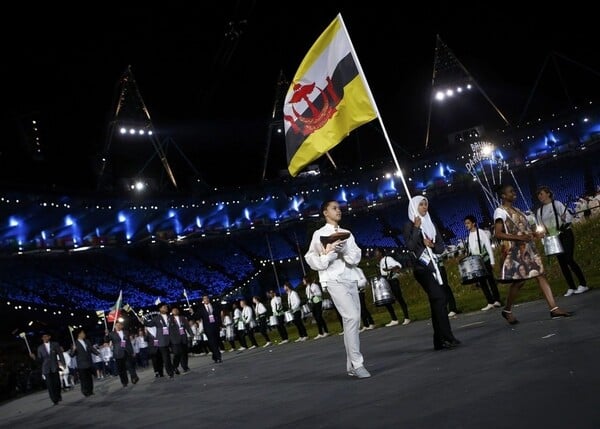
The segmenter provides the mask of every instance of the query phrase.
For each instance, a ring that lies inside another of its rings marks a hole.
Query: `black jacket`
[[[403,236],[407,249],[412,252],[414,266],[413,270],[428,270],[434,273],[435,269],[432,260],[426,267],[421,261],[420,263],[419,258],[426,248],[423,239],[423,235],[420,228],[416,228],[413,222],[408,221],[404,226],[403,231]],[[438,227],[434,224],[436,231],[435,243],[432,252],[436,254],[441,254],[444,252],[445,246]]]

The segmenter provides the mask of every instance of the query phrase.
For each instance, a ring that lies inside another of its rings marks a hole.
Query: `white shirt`
[[[307,263],[313,270],[318,271],[320,283],[326,286],[327,281],[358,281],[356,272],[351,268],[358,265],[361,259],[362,254],[361,250],[356,243],[353,234],[347,239],[343,248],[340,252],[333,251],[326,255],[323,255],[324,247],[320,239],[321,236],[328,236],[336,232],[351,232],[341,228],[337,228],[327,222],[324,226],[314,232],[311,241],[308,252],[304,256]]]
[[[380,261],[379,264],[380,268],[380,272],[382,276],[386,276],[391,273],[392,268],[397,267],[402,268],[402,265],[396,260],[393,257],[389,256],[383,256]]]
[[[573,221],[572,215],[560,201],[554,200],[554,206],[556,209],[556,218],[552,204],[552,203],[546,204],[537,209],[536,216],[537,223],[542,225],[546,228],[547,234],[552,235],[558,234],[560,228],[564,223],[568,223]],[[558,226],[556,220],[558,217]]]
[[[291,310],[293,312],[300,311],[301,304],[301,300],[299,295],[295,290],[291,290],[288,294],[288,306]]]
[[[470,231],[467,239],[469,248],[469,253],[472,255],[481,255],[487,253],[490,259],[490,264],[493,266],[495,263],[494,256],[489,237],[487,233],[481,229],[477,229],[471,232]],[[479,231],[479,241],[478,241],[477,230]],[[481,250],[479,246],[480,241],[481,245]]]
[[[317,297],[322,298],[322,291],[319,285],[318,284],[313,282],[306,287],[306,295],[308,300],[310,300],[314,297],[316,296]]]
[[[267,313],[267,309],[265,305],[261,302],[258,302],[255,307],[255,313],[260,316],[265,314]]]
[[[283,313],[283,309],[282,300],[280,296],[274,296],[271,300],[271,305],[272,313],[275,315],[282,315]]]
[[[245,324],[247,324],[253,321],[254,321],[254,314],[251,306],[247,305],[243,307],[242,312],[242,318]]]

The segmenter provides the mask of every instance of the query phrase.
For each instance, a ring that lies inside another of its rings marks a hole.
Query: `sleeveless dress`
[[[533,241],[527,242],[505,240],[501,240],[499,260],[500,273],[497,281],[505,283],[517,282],[534,278],[544,273],[544,265]],[[494,220],[501,219],[504,225],[504,232],[510,234],[517,235],[533,232],[525,214],[518,209],[513,207],[509,209],[502,207],[497,207],[494,213]]]

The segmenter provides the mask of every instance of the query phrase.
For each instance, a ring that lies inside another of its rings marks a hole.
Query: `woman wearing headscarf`
[[[455,338],[451,328],[447,310],[447,298],[443,286],[443,280],[439,269],[436,255],[444,252],[444,245],[441,235],[432,221],[428,211],[428,199],[421,195],[412,198],[408,206],[408,222],[404,225],[403,235],[406,247],[413,253],[416,259],[413,269],[413,274],[416,280],[427,294],[430,306],[432,324],[434,332],[433,339],[435,350],[450,349],[459,345],[460,341]]]

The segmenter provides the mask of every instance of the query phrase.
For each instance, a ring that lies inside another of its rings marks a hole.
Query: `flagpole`
[[[106,315],[103,309],[102,311],[103,315],[102,316],[104,323],[106,331],[108,331],[107,321],[106,319]]]
[[[278,290],[279,293],[281,293],[281,289],[279,281],[279,279],[276,268],[270,243],[268,236],[268,233],[265,235],[271,261]]]
[[[69,330],[72,341],[72,345],[75,345],[75,340],[73,334],[73,327],[69,325],[68,326],[68,330]]]
[[[117,300],[115,311],[115,317],[114,317],[112,330],[114,331],[116,328],[116,323],[118,319],[119,315],[119,313],[122,301],[122,290],[120,290],[120,292],[119,296]]]
[[[367,92],[369,98],[372,104],[376,114],[393,159],[397,172],[401,179],[403,187],[408,198],[410,204],[412,197],[408,187],[398,160],[389,137],[387,131],[376,103],[357,55],[343,19],[341,13],[339,15],[340,22],[349,43],[352,55],[360,76]],[[442,277],[430,247],[425,246],[433,263],[438,283],[442,286],[443,282]],[[418,213],[417,208],[413,206],[415,213]],[[425,233],[421,230],[423,237],[425,237]]]
[[[25,332],[22,332],[19,335],[25,342],[29,353],[31,356],[32,352],[29,343],[27,339],[26,334]]]

